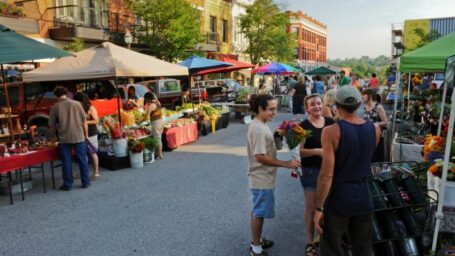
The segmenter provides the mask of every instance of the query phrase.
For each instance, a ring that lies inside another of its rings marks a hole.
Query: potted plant
[[[158,139],[152,136],[150,136],[141,140],[144,144],[145,145],[144,154],[144,163],[153,163],[155,159],[155,151],[159,144],[159,143]]]
[[[130,153],[130,164],[131,168],[142,168],[143,166],[143,152],[145,147],[145,143],[140,140],[139,140],[132,138],[128,139],[128,149]]]

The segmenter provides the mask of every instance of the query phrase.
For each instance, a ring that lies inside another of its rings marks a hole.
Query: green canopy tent
[[[323,75],[336,74],[336,71],[335,71],[323,66],[322,66],[320,67],[319,67],[306,73],[306,75]]]
[[[24,61],[28,61],[47,58],[56,58],[71,55],[66,52],[37,41],[17,33],[2,25],[0,25],[0,64],[13,63]]]
[[[17,33],[10,29],[0,24],[0,64],[4,88],[6,107],[10,110],[9,98],[6,81],[6,77],[3,64],[9,63],[13,63],[49,58],[56,58],[71,55],[66,52],[37,41]],[[11,120],[9,120],[10,126],[11,124]]]
[[[415,72],[425,72],[429,73],[434,72],[442,72],[444,71],[447,58],[455,54],[455,32],[454,32],[422,47],[405,54],[400,57],[400,64],[399,68],[400,72],[404,73]]]

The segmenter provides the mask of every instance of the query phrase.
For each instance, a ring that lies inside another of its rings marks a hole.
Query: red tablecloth
[[[162,132],[166,139],[167,145],[170,149],[174,149],[181,145],[188,143],[197,141],[198,137],[197,123],[196,122],[192,122],[182,127],[175,127],[167,129],[166,129]]]
[[[59,152],[58,147],[51,147],[37,150],[26,154],[17,155],[13,155],[9,157],[0,157],[0,173],[3,173],[27,167],[46,162],[57,160],[59,159]]]

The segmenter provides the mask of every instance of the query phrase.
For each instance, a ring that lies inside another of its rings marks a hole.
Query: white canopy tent
[[[61,58],[45,66],[23,74],[23,79],[24,83],[50,81],[61,81],[108,78],[121,77],[147,77],[170,76],[188,76],[188,68],[161,60],[151,56],[132,51],[108,42],[106,42],[98,46],[87,49],[76,53],[72,56]]]

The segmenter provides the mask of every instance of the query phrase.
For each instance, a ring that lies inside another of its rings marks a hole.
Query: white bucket
[[[106,149],[107,153],[109,156],[113,156],[114,155],[113,142],[111,138],[106,138],[105,141]]]
[[[142,168],[144,166],[143,157],[143,152],[138,153],[134,153],[130,152],[130,167],[133,168]]]
[[[449,181],[447,181],[446,184],[444,196],[444,201],[443,205],[447,207],[455,207],[455,182]]]
[[[148,164],[156,162],[155,161],[155,153],[147,149],[144,149],[144,163]]]
[[[113,141],[113,145],[114,153],[115,157],[124,157],[128,155],[127,142],[127,140],[125,139],[117,139]]]

